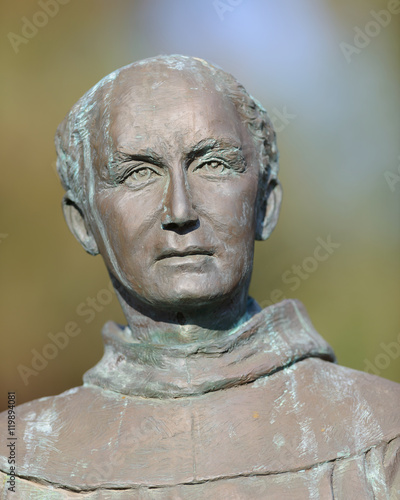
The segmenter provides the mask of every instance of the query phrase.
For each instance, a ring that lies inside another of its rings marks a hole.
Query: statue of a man
[[[59,172],[66,194],[62,205],[68,226],[87,252],[102,255],[127,320],[126,328],[109,321],[104,328],[105,355],[84,377],[84,385],[57,396],[33,401],[16,408],[16,437],[15,490],[9,498],[167,499],[329,499],[400,498],[400,386],[377,377],[338,366],[331,348],[314,330],[301,303],[290,299],[262,310],[248,295],[255,239],[266,240],[276,224],[281,201],[275,133],[265,110],[232,76],[200,59],[174,55],[157,57],[131,64],[105,77],[79,100],[58,128],[56,139]],[[3,447],[0,465],[4,499],[8,498],[10,465]],[[7,428],[7,413],[2,414],[1,429]]]

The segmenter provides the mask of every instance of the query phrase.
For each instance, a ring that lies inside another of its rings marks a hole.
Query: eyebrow
[[[117,150],[113,155],[110,162],[106,166],[106,170],[110,175],[113,180],[117,179],[121,174],[121,172],[124,168],[124,164],[134,161],[151,163],[158,166],[163,167],[165,163],[163,159],[160,155],[150,148],[140,149],[134,153],[130,153],[121,150]]]
[[[128,152],[121,150],[117,150],[113,155],[107,167],[108,172],[114,180],[119,176],[124,164],[134,161],[151,163],[160,167],[166,167],[166,162],[164,158],[151,148],[140,149],[134,152]],[[200,141],[196,144],[183,151],[182,155],[182,159],[186,164],[201,156],[213,151],[222,151],[229,154],[238,154],[243,157],[241,145],[232,139],[224,139],[207,138]]]
[[[128,162],[133,160],[140,161],[149,161],[153,163],[161,166],[164,162],[162,156],[150,148],[141,149],[132,153],[127,152],[120,150],[116,151],[111,160],[109,167],[117,166],[118,164]]]
[[[225,151],[230,153],[234,152],[238,153],[242,151],[241,145],[232,140],[228,139],[220,139],[208,138],[200,141],[194,146],[184,151],[184,158],[188,160],[192,160],[197,157],[204,155],[209,152],[217,150],[221,151]]]

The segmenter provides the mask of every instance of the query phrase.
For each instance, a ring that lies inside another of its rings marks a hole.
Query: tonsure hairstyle
[[[276,143],[276,135],[271,121],[266,111],[260,103],[250,95],[240,83],[230,74],[202,59],[179,55],[170,55],[151,58],[136,62],[115,71],[101,80],[84,95],[71,109],[57,129],[55,140],[57,155],[57,170],[66,193],[66,197],[78,205],[83,210],[85,206],[85,172],[90,163],[95,161],[97,138],[93,136],[105,127],[107,118],[103,108],[107,107],[104,101],[109,99],[112,94],[112,84],[126,72],[132,70],[137,66],[148,65],[150,72],[152,64],[165,65],[171,69],[189,71],[200,75],[211,76],[220,90],[232,101],[240,117],[247,126],[257,148],[260,167],[262,174],[260,178],[261,191],[272,185],[278,174],[278,151]],[[96,126],[92,126],[97,119]]]

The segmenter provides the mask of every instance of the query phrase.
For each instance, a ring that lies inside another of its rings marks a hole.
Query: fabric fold
[[[267,308],[256,314],[219,341],[173,346],[165,346],[130,342],[127,330],[113,322],[107,322],[102,332],[105,348],[104,356],[97,365],[84,375],[84,383],[101,387],[126,395],[156,398],[174,398],[202,394],[255,381],[261,377],[270,375],[301,360],[311,357],[315,357],[334,362],[335,356],[330,346],[314,329],[302,304],[295,300],[287,300]]]

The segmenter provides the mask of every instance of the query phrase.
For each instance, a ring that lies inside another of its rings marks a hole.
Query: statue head
[[[200,59],[175,55],[157,57],[137,62],[111,73],[85,94],[73,107],[58,128],[56,136],[57,168],[66,192],[63,202],[64,215],[70,229],[88,253],[102,255],[114,284],[125,301],[139,309],[183,311],[243,300],[247,296],[253,263],[254,241],[268,238],[277,221],[281,199],[281,189],[277,178],[278,156],[274,130],[266,112],[232,76]]]

